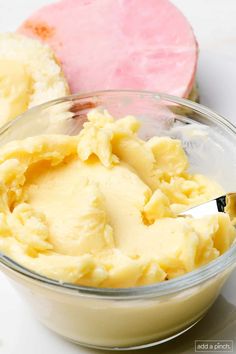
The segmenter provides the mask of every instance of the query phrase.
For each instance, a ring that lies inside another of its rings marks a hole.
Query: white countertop
[[[172,0],[185,14],[189,19],[193,27],[199,42],[200,53],[197,80],[199,85],[201,103],[205,104],[236,123],[236,0]],[[0,354],[90,354],[109,353],[79,347],[64,340],[52,333],[36,322],[29,312],[27,308],[3,275],[0,272]],[[206,317],[201,322],[188,332],[170,343],[149,349],[132,352],[136,354],[167,354],[194,353],[194,339],[210,339],[221,340],[226,339],[234,341],[234,353],[236,353],[236,272],[234,272],[215,304]],[[49,3],[49,0],[0,0],[0,31],[13,31],[34,10],[40,6]]]

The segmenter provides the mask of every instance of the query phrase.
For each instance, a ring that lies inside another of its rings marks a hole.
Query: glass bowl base
[[[102,350],[123,351],[132,350],[143,349],[151,347],[162,344],[171,340],[181,335],[190,329],[198,323],[204,316],[201,316],[201,317],[189,326],[183,330],[169,337],[152,342],[138,345],[131,346],[127,346],[119,347],[120,346],[111,347],[96,345],[89,344],[74,340],[64,336],[62,336],[64,339],[80,346],[90,348]]]

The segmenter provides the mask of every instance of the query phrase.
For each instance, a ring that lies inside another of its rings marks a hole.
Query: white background
[[[184,13],[190,21],[194,29],[199,43],[200,53],[197,79],[199,86],[201,101],[219,113],[236,123],[236,0],[172,0]],[[32,317],[27,308],[8,283],[4,276],[0,273],[0,354],[80,354],[84,353],[91,354],[104,354],[103,352],[90,349],[85,349],[65,341],[41,326]],[[236,353],[236,272],[234,272],[224,289],[221,295],[205,319],[201,321],[198,325],[184,335],[168,344],[150,349],[134,352],[140,354],[169,354],[194,353],[194,339],[228,339],[234,341],[234,353]],[[0,0],[0,31],[14,31],[21,22],[36,9],[42,5],[49,3],[49,0]]]

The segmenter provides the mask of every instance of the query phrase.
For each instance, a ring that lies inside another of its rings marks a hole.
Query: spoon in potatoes
[[[191,216],[195,218],[213,214],[220,212],[222,212],[227,213],[230,217],[231,221],[235,224],[236,224],[236,193],[228,193],[226,194],[209,201],[188,209],[178,215],[185,216]]]

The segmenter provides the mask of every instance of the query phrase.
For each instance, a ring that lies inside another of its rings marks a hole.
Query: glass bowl
[[[146,347],[166,341],[184,332],[201,319],[219,294],[220,290],[236,263],[236,246],[234,243],[227,252],[212,262],[192,272],[174,279],[151,285],[133,288],[95,288],[64,283],[49,279],[26,269],[4,255],[0,254],[0,264],[2,269],[42,323],[52,330],[71,341],[87,346],[104,349],[130,349]],[[81,94],[52,101],[32,109],[3,127],[0,132],[0,146],[14,139],[22,139],[26,137],[49,133],[74,135],[78,133],[86,119],[87,112],[96,107],[101,107],[106,109],[117,118],[130,114],[134,115],[142,122],[141,137],[145,139],[155,135],[167,135],[180,139],[189,158],[192,171],[203,173],[219,182],[226,191],[235,191],[236,169],[236,156],[234,149],[236,142],[236,128],[226,120],[205,107],[187,100],[167,95],[150,92],[128,91],[104,91]]]

